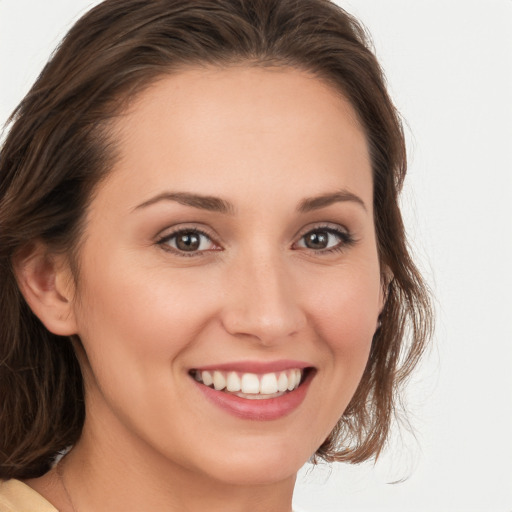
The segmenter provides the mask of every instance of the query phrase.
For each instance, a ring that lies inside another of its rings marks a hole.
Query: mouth
[[[261,374],[248,372],[224,371],[219,369],[211,370],[191,370],[190,375],[198,382],[216,391],[234,395],[241,398],[252,400],[261,400],[277,398],[291,392],[295,391],[304,381],[307,376],[313,369],[311,368],[292,368],[286,370]]]
[[[221,410],[244,420],[276,420],[289,415],[298,408],[306,397],[310,384],[316,373],[315,367],[285,365],[283,369],[281,364],[273,365],[277,368],[264,367],[240,364],[229,367],[212,367],[190,370],[189,374],[195,383],[197,388],[206,399]],[[278,371],[267,371],[271,369]]]

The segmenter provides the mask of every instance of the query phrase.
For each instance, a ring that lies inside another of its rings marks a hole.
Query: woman
[[[166,0],[108,0],[91,10],[74,26],[14,114],[0,160],[1,334],[1,503],[7,510],[36,509],[68,511],[135,510],[290,511],[296,472],[309,459],[357,462],[377,457],[386,443],[399,387],[420,358],[431,325],[426,289],[409,255],[397,200],[405,174],[405,151],[400,122],[385,89],[382,74],[358,23],[345,12],[326,0]]]

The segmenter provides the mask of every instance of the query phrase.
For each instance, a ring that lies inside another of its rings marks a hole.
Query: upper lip
[[[233,371],[243,373],[249,373],[262,374],[288,370],[291,369],[302,369],[312,367],[311,364],[303,361],[291,360],[263,361],[238,361],[195,367],[194,370],[199,371],[212,371],[216,370],[223,371]]]

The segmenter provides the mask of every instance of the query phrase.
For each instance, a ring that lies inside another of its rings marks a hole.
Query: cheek
[[[79,317],[83,319],[82,326],[85,331],[90,331],[96,327],[116,328],[134,335],[143,327],[147,329],[159,326],[151,322],[161,309],[166,308],[168,312],[172,312],[175,304],[179,304],[179,295],[175,295],[173,305],[173,296],[163,278],[153,269],[148,269],[146,264],[126,249],[109,246],[99,249],[100,241],[89,241],[89,252],[85,255],[82,271],[82,285],[80,289]]]
[[[101,268],[101,272],[90,272],[81,292],[81,299],[77,314],[80,334],[86,355],[83,366],[90,407],[108,417],[110,413],[101,408],[106,404],[126,424],[136,424],[138,420],[133,415],[135,410],[143,416],[145,425],[163,425],[162,415],[167,408],[178,407],[176,395],[171,388],[183,386],[183,368],[180,364],[180,357],[194,342],[202,329],[209,314],[208,303],[215,304],[212,298],[199,293],[200,282],[195,286],[165,272],[150,271],[134,264],[120,265]],[[139,268],[127,273],[128,268]]]
[[[333,351],[357,352],[372,338],[376,328],[380,305],[380,281],[378,272],[370,268],[364,271],[348,273],[342,276],[324,281],[322,289],[312,298],[311,305],[316,321],[316,327],[322,334],[322,338],[328,340]]]
[[[339,279],[324,280],[322,289],[313,297],[310,308],[312,319],[316,333],[317,350],[325,355],[326,366],[330,368],[333,384],[329,389],[333,396],[333,400],[339,400],[341,411],[345,408],[357,388],[367,363],[380,309],[380,278],[377,266],[371,265],[354,272],[340,273]]]
[[[134,261],[123,262],[122,258],[116,258],[117,265],[97,266],[101,270],[94,273],[89,265],[88,277],[81,292],[81,299],[77,314],[80,335],[90,363],[98,380],[111,379],[115,373],[129,372],[132,378],[140,377],[141,385],[144,375],[154,375],[158,367],[167,373],[174,360],[195,341],[213,315],[218,304],[218,283],[205,284],[204,279],[199,279],[194,269],[187,269],[177,272],[159,268],[148,269]]]

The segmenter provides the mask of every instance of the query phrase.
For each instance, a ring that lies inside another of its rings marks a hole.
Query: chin
[[[312,452],[298,449],[296,443],[292,446],[286,446],[286,442],[278,446],[274,446],[270,443],[266,448],[256,441],[250,450],[233,450],[221,455],[214,456],[213,460],[207,461],[213,454],[202,460],[203,467],[207,462],[207,473],[216,480],[232,485],[269,485],[289,479],[294,479],[301,467],[310,459]]]
[[[223,468],[218,474],[212,475],[214,479],[229,485],[240,486],[255,486],[270,485],[290,479],[295,479],[297,473],[302,466],[302,464],[294,466],[273,459],[259,462],[251,461],[247,461],[243,464],[238,464]]]

